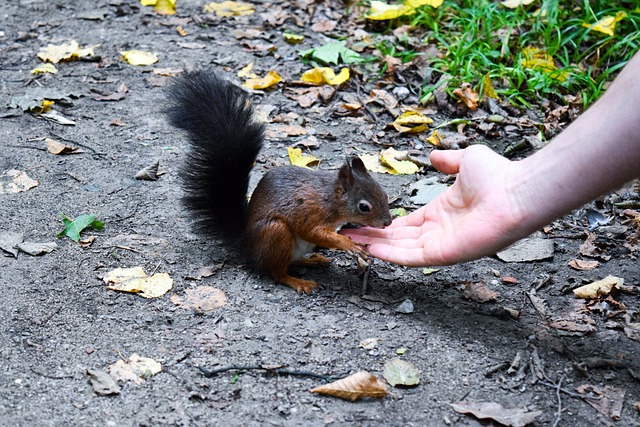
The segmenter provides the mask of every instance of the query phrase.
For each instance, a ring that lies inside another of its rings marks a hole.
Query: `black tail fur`
[[[231,82],[202,71],[183,74],[170,87],[168,93],[169,102],[167,113],[171,125],[186,131],[189,138],[190,146],[181,174],[185,195],[182,201],[195,219],[198,230],[239,241],[245,226],[247,210],[247,195],[250,172],[263,143],[264,125],[255,121],[254,110],[247,93]]]

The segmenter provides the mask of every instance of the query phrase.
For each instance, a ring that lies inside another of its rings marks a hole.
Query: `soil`
[[[638,253],[623,245],[633,237],[633,229],[596,228],[597,242],[611,258],[594,270],[576,271],[567,262],[580,256],[580,246],[588,235],[584,209],[555,222],[544,236],[556,245],[551,259],[518,263],[491,257],[430,272],[375,261],[365,290],[356,262],[345,254],[322,251],[335,259],[329,268],[296,270],[296,275],[321,282],[321,291],[306,297],[251,270],[221,243],[192,231],[190,218],[182,208],[179,169],[186,150],[185,136],[168,125],[162,113],[164,88],[171,78],[154,74],[153,68],[211,69],[233,80],[238,70],[253,60],[257,74],[275,69],[291,81],[305,69],[296,52],[330,40],[305,28],[307,12],[301,9],[283,27],[265,25],[262,14],[225,19],[202,13],[202,1],[178,1],[179,15],[166,18],[135,2],[117,1],[8,0],[3,3],[0,39],[2,109],[0,172],[21,169],[40,184],[25,192],[0,194],[1,231],[22,233],[26,242],[57,242],[56,250],[39,256],[24,254],[0,256],[0,426],[95,425],[108,426],[205,425],[488,425],[471,416],[454,412],[452,402],[496,402],[505,407],[540,412],[533,425],[639,425],[640,332],[625,334],[625,311],[629,317],[640,309],[638,293],[615,293],[614,300],[597,302],[587,308],[570,290],[611,274],[623,278],[628,285],[640,285]],[[374,124],[365,112],[356,118],[334,116],[340,98],[305,109],[284,95],[281,87],[256,93],[255,104],[272,106],[271,116],[292,112],[299,114],[298,124],[315,131],[321,145],[312,153],[323,159],[320,169],[335,170],[351,153],[379,151],[362,130],[371,128],[381,141],[405,149],[416,146],[417,137],[401,137],[384,126],[393,119],[382,110]],[[339,377],[367,369],[381,379],[385,363],[399,356],[420,370],[420,384],[413,387],[390,387],[388,397],[349,402],[308,392],[323,380],[258,370],[232,370],[207,378],[198,367],[284,366],[289,369]],[[95,393],[86,373],[88,369],[108,371],[111,364],[136,354],[161,362],[163,371],[138,383],[120,382],[120,394],[105,396]],[[115,268],[136,266],[170,275],[174,282],[169,294],[151,299],[107,289],[101,278]],[[7,106],[9,99],[37,87],[59,90],[74,97],[53,107],[77,124],[65,126]],[[42,63],[35,55],[44,45],[66,43],[75,38],[81,46],[96,45],[97,61],[81,60],[59,64],[57,75],[32,76],[29,71]],[[626,390],[619,422],[601,414],[577,394],[577,387],[587,384]],[[104,231],[86,230],[81,237],[96,236],[94,243],[84,248],[67,238],[54,238],[62,229],[61,213],[73,217],[89,212],[105,223]],[[227,304],[211,310],[182,308],[171,299],[199,286],[211,286],[225,293]],[[299,138],[270,139],[254,170],[253,183],[268,169],[289,163],[286,148]],[[396,206],[408,206],[408,185],[425,175],[392,176],[376,174]],[[161,60],[153,66],[135,67],[120,60],[120,52],[135,49],[157,52]],[[621,226],[623,217],[608,200],[624,197],[614,194],[590,205],[612,219],[608,226]],[[465,284],[480,282],[499,294],[488,303],[470,297]],[[56,156],[45,150],[44,137],[81,149],[83,153]],[[157,181],[134,180],[136,172],[158,160],[162,174]],[[109,102],[93,100],[94,90],[112,94],[123,83],[129,89],[125,99]],[[307,36],[302,45],[290,46],[281,39],[281,30],[288,25]],[[260,28],[262,40],[236,40],[231,30]],[[256,2],[259,12],[295,9],[289,2]],[[482,137],[477,139],[502,152],[510,141]],[[533,287],[545,305],[543,314],[534,307],[528,294]],[[202,267],[216,265],[214,275],[193,280]],[[249,49],[252,43],[275,44],[276,51]],[[372,349],[359,345],[367,338],[379,339]],[[414,309],[397,310],[408,298]],[[188,35],[179,36],[175,26],[182,25]],[[451,118],[437,112],[437,124]],[[363,95],[374,86],[370,83],[362,87]]]

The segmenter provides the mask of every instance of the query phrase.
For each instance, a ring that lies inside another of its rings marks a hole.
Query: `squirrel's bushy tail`
[[[166,111],[171,125],[186,131],[189,138],[190,148],[181,170],[181,175],[185,194],[183,202],[195,219],[197,227],[201,230],[222,237],[239,239],[245,226],[247,207],[247,194],[250,172],[263,143],[264,125],[254,120],[254,110],[247,93],[233,83],[202,71],[182,74],[168,90],[169,104]]]

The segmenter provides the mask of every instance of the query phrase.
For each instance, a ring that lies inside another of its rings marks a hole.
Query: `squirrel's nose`
[[[389,219],[385,220],[385,222],[383,224],[384,227],[386,227],[390,225],[391,225],[392,221],[390,217]]]

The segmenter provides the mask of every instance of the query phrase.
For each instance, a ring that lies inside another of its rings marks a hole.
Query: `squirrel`
[[[293,277],[288,274],[288,267],[293,263],[310,266],[327,266],[331,260],[317,253],[302,259],[317,246],[340,250],[367,259],[366,248],[335,232],[338,228],[348,223],[383,228],[391,223],[387,194],[367,171],[361,159],[355,156],[346,161],[337,172],[318,171],[296,166],[281,166],[268,171],[258,183],[249,200],[247,199],[250,172],[264,143],[265,125],[257,121],[247,92],[229,81],[204,71],[184,73],[169,86],[166,112],[170,124],[185,131],[190,143],[186,159],[180,172],[184,191],[183,203],[193,216],[196,227],[245,253],[253,264],[271,276],[276,282],[308,294],[319,286],[316,282]]]

